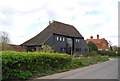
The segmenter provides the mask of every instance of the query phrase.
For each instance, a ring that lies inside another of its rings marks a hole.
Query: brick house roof
[[[44,43],[52,34],[56,34],[68,36],[73,37],[79,37],[83,38],[83,37],[77,30],[74,26],[62,23],[57,21],[54,21],[50,23],[44,30],[34,37],[20,45],[42,45],[42,43]]]
[[[99,37],[96,39],[92,39],[94,38],[88,39],[86,40],[86,44],[87,43],[91,41],[94,42],[99,50],[105,50],[109,49],[107,40],[103,38],[101,39],[99,39]]]

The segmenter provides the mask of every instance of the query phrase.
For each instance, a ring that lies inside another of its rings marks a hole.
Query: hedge
[[[115,51],[106,51],[102,50],[104,51],[98,51],[99,54],[105,56],[103,55],[114,56],[118,56],[118,53],[117,55]]]
[[[21,52],[7,51],[3,51],[1,55],[0,56],[2,55],[2,75],[3,73],[2,78],[3,80],[18,79],[26,79],[30,77],[35,75],[39,76],[46,75],[50,73],[59,72],[68,70],[79,67],[84,66],[86,66],[100,62],[106,61],[110,59],[109,58],[105,56],[99,56],[101,55],[93,56],[81,56],[77,58],[71,58],[73,57],[67,54],[53,53],[47,53],[31,52]]]
[[[3,80],[6,79],[25,79],[31,76],[32,76],[32,74],[36,73],[40,73],[40,75],[44,74],[45,73],[49,73],[51,71],[55,71],[53,70],[67,68],[68,64],[69,66],[71,61],[71,56],[66,54],[50,53],[43,53],[31,52],[25,53],[27,52],[17,52],[5,51],[3,52],[2,53],[2,74],[3,74],[2,78]]]
[[[85,57],[81,57],[73,59],[72,60],[72,68],[76,68],[82,66],[86,66],[98,63],[99,62],[103,62],[108,60],[110,59],[106,56],[102,56],[98,55],[96,56],[91,56]]]

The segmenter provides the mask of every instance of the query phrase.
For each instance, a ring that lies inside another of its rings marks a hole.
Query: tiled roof
[[[104,40],[100,39],[87,39],[86,42],[87,44],[90,40],[91,41],[95,43],[100,43]]]
[[[91,41],[94,42],[98,48],[98,49],[110,49],[108,48],[108,43],[107,40],[105,40],[104,38],[103,39],[88,39],[86,40],[86,43],[90,42]],[[105,43],[105,44],[107,44],[107,46],[103,47],[103,44]],[[103,42],[105,42],[103,43]]]
[[[83,39],[83,37],[77,30],[74,26],[62,23],[57,21],[54,21],[48,25],[44,30],[34,37],[20,45],[42,45],[43,42],[45,42],[45,40],[49,38],[53,33],[56,34],[68,36],[73,37],[82,37]]]

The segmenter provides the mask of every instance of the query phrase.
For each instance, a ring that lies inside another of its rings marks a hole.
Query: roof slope
[[[102,41],[106,41],[106,42],[108,41],[104,39],[104,38],[102,39],[87,39],[86,42],[87,44],[90,40],[91,41],[95,43],[102,43]]]
[[[102,39],[87,39],[86,42],[87,43],[91,41],[95,43],[99,50],[100,49],[109,49],[107,39],[106,41],[103,37]],[[106,46],[103,46],[103,44],[106,44]]]
[[[48,39],[54,32],[54,34],[58,34],[72,37],[82,37],[83,39],[83,37],[77,30],[74,26],[62,23],[57,21],[54,21],[48,25],[44,30],[34,37],[20,45],[42,45],[42,43],[44,43],[46,39]]]

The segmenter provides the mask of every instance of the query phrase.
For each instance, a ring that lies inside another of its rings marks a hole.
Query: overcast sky
[[[93,36],[93,38],[96,38],[96,35],[99,34],[100,36],[100,38],[104,38],[107,40],[112,42],[112,45],[118,45],[118,1],[120,0],[0,0],[0,31],[5,31],[9,33],[10,35],[11,43],[19,45],[20,44],[31,38],[42,31],[44,28],[48,26],[49,22],[50,21],[54,20],[58,21],[72,25],[74,25],[78,30],[84,37],[86,39],[91,37],[89,36]]]

